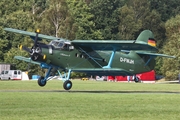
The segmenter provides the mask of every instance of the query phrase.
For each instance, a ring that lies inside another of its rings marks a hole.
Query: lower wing
[[[119,68],[74,68],[76,69],[72,68],[71,70],[75,72],[79,72],[86,73],[92,75],[105,76],[103,75],[109,76],[113,76],[122,75],[123,76],[132,75],[134,74],[126,70]]]
[[[42,63],[36,62],[31,60],[31,58],[29,58],[21,56],[16,56],[13,58],[24,61],[35,64],[40,65]]]

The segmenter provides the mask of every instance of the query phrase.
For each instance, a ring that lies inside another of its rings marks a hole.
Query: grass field
[[[73,80],[73,88],[69,91],[63,90],[62,85],[62,81],[53,80],[49,81],[45,87],[39,87],[36,81],[0,81],[0,119],[3,120],[169,120],[171,119],[176,120],[180,120],[180,84],[154,84],[132,83],[121,83],[109,82],[87,81]]]

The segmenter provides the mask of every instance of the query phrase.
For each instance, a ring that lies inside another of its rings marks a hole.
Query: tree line
[[[42,34],[45,34],[68,39],[72,40],[77,39],[88,40],[92,39],[105,40],[121,40],[136,39],[140,32],[145,29],[149,29],[154,33],[157,44],[157,48],[159,48],[159,53],[163,53],[177,56],[175,59],[171,59],[157,58],[157,64],[155,70],[157,74],[160,74],[165,76],[167,80],[177,79],[179,72],[180,63],[178,57],[180,57],[179,53],[180,31],[180,4],[179,0],[107,0],[1,0],[0,3],[1,10],[0,15],[0,62],[5,63],[11,63],[15,64],[16,69],[26,70],[30,70],[31,73],[42,74],[41,69],[34,65],[30,65],[24,62],[13,59],[15,55],[29,56],[28,53],[18,50],[18,45],[21,44],[26,46],[31,47],[33,43],[31,39],[28,37],[11,33],[6,33],[2,28],[9,27],[29,31],[35,31],[35,29],[39,28]]]

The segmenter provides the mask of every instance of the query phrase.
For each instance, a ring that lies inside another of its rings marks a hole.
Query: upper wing
[[[16,56],[13,58],[24,61],[35,64],[40,65],[41,63],[33,61],[29,58],[28,58],[21,56]]]
[[[97,50],[113,50],[113,49],[117,51],[124,50],[147,50],[156,51],[158,50],[154,47],[145,42],[135,42],[135,40],[74,40],[70,42],[77,48],[83,48]],[[5,31],[7,31],[21,34],[31,36],[32,38],[36,36],[36,33],[34,32],[30,32],[16,29],[10,28],[4,28]],[[61,39],[63,38],[59,38],[51,36],[40,34],[38,34],[38,38],[41,38],[49,40]]]
[[[5,31],[14,32],[12,33],[17,33],[30,36],[33,37],[37,36],[36,35],[36,33],[34,32],[30,32],[16,29],[10,28],[4,28]],[[60,39],[60,38],[55,37],[41,34],[38,34],[38,38],[41,38],[49,40]]]
[[[104,76],[102,75],[111,76],[123,75],[121,76],[133,75],[133,74],[126,70],[119,68],[73,68],[70,70],[77,72],[81,72],[86,73],[92,75]]]
[[[135,43],[134,40],[74,40],[71,42],[75,47],[80,48],[78,47],[83,48],[90,48],[94,50],[111,50],[115,49],[116,51],[125,50],[146,50],[157,51],[157,48],[154,47],[146,43]]]

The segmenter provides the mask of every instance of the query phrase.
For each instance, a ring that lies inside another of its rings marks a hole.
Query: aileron
[[[99,75],[103,76],[104,75],[109,76],[107,75],[112,76],[123,75],[121,76],[134,75],[132,73],[124,69],[116,68],[96,68],[92,69],[82,68],[73,68],[72,71],[78,72],[82,72],[92,75]]]

